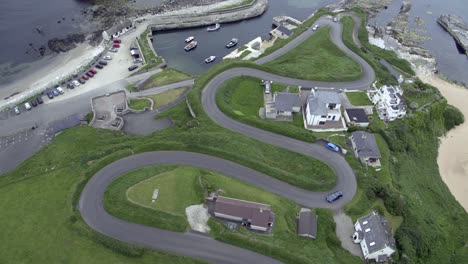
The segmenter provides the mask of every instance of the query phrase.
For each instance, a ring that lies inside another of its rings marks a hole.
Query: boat
[[[186,41],[184,42],[188,43],[194,40],[196,38],[194,36],[190,36],[184,40]]]
[[[232,39],[226,44],[226,48],[230,48],[235,46],[236,44],[237,46],[238,40],[237,38],[234,38]]]
[[[209,63],[213,62],[216,58],[216,56],[211,56],[205,59],[205,63]]]
[[[195,48],[197,45],[198,44],[197,41],[193,41],[191,42],[187,45],[186,45],[184,49],[186,50],[184,51],[189,51]]]
[[[208,32],[215,31],[219,29],[220,28],[220,24],[218,23],[216,23],[216,24],[209,27],[207,29]]]

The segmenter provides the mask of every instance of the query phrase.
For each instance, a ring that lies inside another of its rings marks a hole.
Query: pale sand
[[[448,103],[459,109],[465,115],[465,122],[454,129],[450,130],[446,136],[441,138],[438,159],[439,171],[442,178],[458,202],[468,211],[468,102],[468,89],[448,82],[434,75],[428,75],[418,74],[418,77],[423,81],[437,87],[443,96],[447,99]]]

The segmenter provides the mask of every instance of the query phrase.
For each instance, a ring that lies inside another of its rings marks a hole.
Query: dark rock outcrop
[[[71,34],[66,37],[62,39],[58,38],[54,38],[49,40],[48,42],[48,46],[50,50],[57,53],[64,52],[68,51],[74,48],[75,48],[77,43],[81,43],[85,41],[85,35],[83,34]]]
[[[452,35],[457,42],[465,52],[468,56],[468,25],[463,21],[461,17],[454,15],[442,15],[438,18],[437,22]]]

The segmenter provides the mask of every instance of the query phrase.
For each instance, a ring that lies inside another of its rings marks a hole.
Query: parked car
[[[334,17],[333,20],[333,22],[338,22],[338,17]]]
[[[76,78],[78,77],[78,73],[77,75],[76,73],[72,75],[75,79]]]
[[[327,202],[332,203],[338,200],[343,197],[343,193],[342,191],[339,191],[332,193],[326,196],[326,198]]]
[[[80,86],[80,82],[76,80],[75,80],[71,83],[76,87]]]
[[[109,50],[110,52],[114,52],[114,53],[118,52],[118,49],[114,48],[110,48]]]
[[[30,102],[30,104],[34,107],[36,107],[38,104],[36,100],[37,99],[32,99]]]
[[[43,100],[41,96],[37,97],[36,99],[38,103],[38,104],[42,104],[43,102]]]
[[[18,115],[21,113],[21,112],[18,106],[15,106],[14,109],[15,114]]]
[[[142,63],[143,62],[142,58],[135,58],[134,61],[134,63]]]
[[[60,93],[55,89],[53,89],[52,92],[55,97],[59,96]]]
[[[67,88],[72,89],[74,89],[74,85],[70,82],[67,84]]]
[[[112,60],[112,57],[109,55],[107,55],[102,58],[105,60]]]
[[[115,39],[114,38],[113,43],[119,43],[120,45],[121,41],[120,39]]]
[[[315,25],[314,25],[312,29],[315,31],[319,28],[319,25],[317,24]]]
[[[99,61],[99,64],[105,66],[109,64],[105,61]]]
[[[64,92],[63,88],[59,86],[59,87],[56,88],[57,91],[61,94],[65,93]]]
[[[30,102],[26,102],[24,105],[27,110],[30,110],[32,108],[30,104],[28,103]]]
[[[340,148],[334,144],[332,143],[327,143],[327,148],[335,152],[339,152]]]
[[[95,75],[89,71],[85,73],[87,74],[86,75],[89,77],[93,77]]]
[[[81,84],[85,84],[86,81],[80,78],[79,80],[78,78],[78,82]]]
[[[89,80],[89,77],[87,75],[83,75],[81,78],[85,80]]]
[[[120,48],[120,44],[119,44],[116,43],[111,46],[114,48]]]
[[[47,95],[49,99],[53,99],[54,97],[53,91],[52,93],[51,91],[47,93]]]
[[[131,71],[132,71],[138,68],[138,65],[133,65],[129,67],[128,70]]]
[[[132,46],[128,49],[133,50],[138,50],[138,47],[134,46]]]
[[[103,66],[99,64],[96,64],[95,67],[99,69],[103,69]]]
[[[91,69],[88,71],[95,75],[96,73],[97,75],[97,71],[95,69]]]

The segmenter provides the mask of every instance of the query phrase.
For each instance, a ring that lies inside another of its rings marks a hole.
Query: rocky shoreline
[[[460,47],[464,50],[466,55],[468,55],[468,25],[463,21],[461,17],[454,15],[441,15],[437,20],[438,23],[448,32],[452,35]]]

